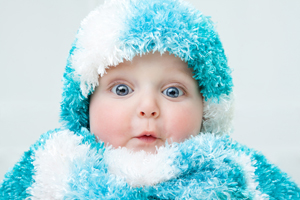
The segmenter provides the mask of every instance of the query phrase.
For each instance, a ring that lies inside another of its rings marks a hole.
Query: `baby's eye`
[[[163,94],[167,96],[172,98],[176,98],[183,95],[184,94],[182,90],[176,87],[170,87],[166,89],[163,91]]]
[[[119,85],[115,85],[111,90],[112,92],[120,96],[124,96],[132,92],[133,90],[128,86],[124,84],[117,84]]]

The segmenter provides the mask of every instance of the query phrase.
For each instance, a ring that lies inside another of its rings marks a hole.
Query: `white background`
[[[234,139],[248,146],[263,152],[269,159],[290,175],[300,185],[300,88],[300,0],[228,0],[190,0],[191,3],[206,15],[212,16],[212,20],[217,23],[217,28],[224,46],[230,65],[234,70],[233,74],[236,97],[236,108],[235,131],[232,135]],[[0,180],[3,179],[4,173],[17,162],[24,151],[37,140],[40,135],[50,129],[56,128],[60,126],[58,122],[62,87],[61,80],[69,50],[77,32],[80,22],[102,0],[86,0],[82,1],[68,0],[0,0],[0,148]]]

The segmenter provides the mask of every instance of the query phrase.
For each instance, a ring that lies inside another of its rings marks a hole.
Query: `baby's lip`
[[[155,142],[158,138],[157,139],[156,134],[155,132],[145,131],[143,132],[139,135],[136,137],[134,138],[140,139],[138,140],[144,143],[151,143]]]
[[[155,132],[151,131],[145,131],[143,132],[137,136],[135,137],[137,138],[146,137],[150,137],[157,138],[157,134]]]

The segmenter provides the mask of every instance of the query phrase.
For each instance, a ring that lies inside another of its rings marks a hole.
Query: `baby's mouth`
[[[145,134],[144,136],[136,137],[140,140],[148,143],[154,142],[157,138],[150,135],[151,136],[146,136]]]
[[[136,137],[138,139],[142,141],[147,143],[151,143],[155,141],[156,141],[157,138],[155,133],[151,132],[143,132],[143,133]]]

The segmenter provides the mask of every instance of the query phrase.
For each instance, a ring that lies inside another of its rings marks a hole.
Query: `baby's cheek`
[[[102,105],[97,107],[97,105],[95,108],[91,107],[90,114],[90,118],[91,132],[95,134],[99,139],[107,144],[108,143],[114,146],[115,147],[122,146],[122,139],[121,141],[122,136],[126,131],[127,127],[126,122],[126,116],[124,116],[124,112],[117,107],[116,105],[112,106],[108,104],[102,104]]]
[[[169,138],[172,138],[173,142],[181,142],[188,138],[192,135],[197,135],[200,131],[202,119],[202,116],[197,113],[195,113],[188,109],[189,110],[182,110],[175,115],[176,114],[170,115],[173,117],[170,117],[171,119],[168,124],[168,131],[170,134]]]

